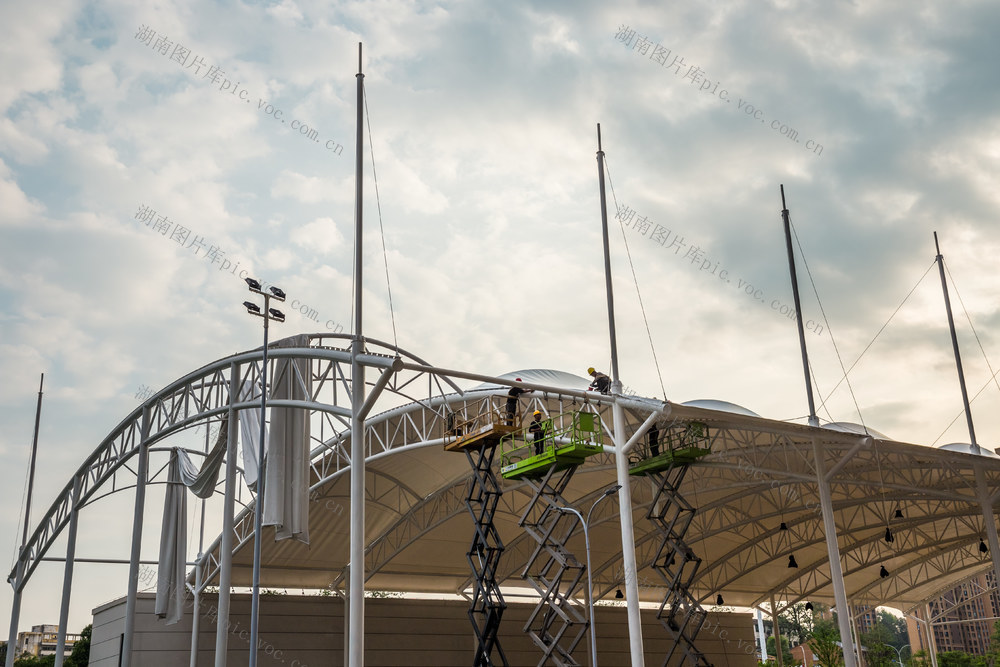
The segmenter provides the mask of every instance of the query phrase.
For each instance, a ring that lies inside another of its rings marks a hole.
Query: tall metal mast
[[[977,493],[979,498],[989,552],[993,566],[993,573],[996,581],[1000,582],[1000,540],[993,508],[995,503],[982,465],[977,461],[974,465]],[[943,256],[940,251],[937,233],[934,232],[936,255],[940,275],[959,380],[969,433],[972,453],[979,456],[982,452],[976,438],[960,353],[943,263]]]
[[[354,297],[355,320],[351,351],[352,355],[352,414],[351,437],[351,502],[349,583],[347,595],[349,606],[349,637],[345,638],[349,645],[349,667],[363,667],[365,631],[364,625],[365,537],[365,467],[363,406],[365,401],[365,386],[364,367],[358,358],[365,350],[362,327],[362,307],[363,179],[363,112],[364,96],[362,64],[362,44],[359,42],[359,63],[357,81],[356,192],[355,212]]]
[[[802,359],[809,410],[808,422],[810,426],[820,426],[816,413],[809,369],[808,357],[805,338],[797,279],[791,235],[789,212],[786,205],[783,183],[780,187],[782,202],[782,214],[792,288],[796,319]]]
[[[981,451],[976,439],[961,358],[945,275],[945,271],[943,263],[943,256],[940,251],[937,234],[935,231],[934,236],[936,252],[936,262],[938,263],[950,331],[964,407],[970,438],[973,453],[979,455]]]
[[[619,506],[622,537],[622,551],[625,580],[631,660],[632,667],[640,667],[644,665],[643,645],[638,593],[637,573],[630,484],[624,434],[625,419],[623,407],[620,402],[622,385],[619,374],[609,242],[606,198],[604,176],[604,154],[601,144],[600,124],[597,124],[598,146],[597,159],[598,163],[603,242],[612,365],[612,382],[611,391],[615,398],[613,409],[614,428],[612,434],[615,450],[617,481],[619,485]]]
[[[42,389],[44,376],[42,372],[40,382],[37,403],[33,439],[29,463],[29,478],[22,539],[18,554],[17,573],[13,582],[13,600],[9,631],[8,650],[4,667],[12,667],[16,656],[16,645],[23,583],[24,562],[21,557],[27,541],[28,530],[35,466],[42,399]]]
[[[25,511],[25,515],[21,547],[22,551],[27,541],[28,530],[34,478],[35,474],[38,437],[40,422],[40,415],[42,403],[43,391],[44,373],[41,373],[36,409],[32,446],[29,465],[29,478]]]

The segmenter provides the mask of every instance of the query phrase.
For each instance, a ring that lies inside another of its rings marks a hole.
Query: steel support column
[[[932,617],[929,603],[925,605],[925,613],[927,620],[927,629],[929,650],[931,657],[931,663],[932,667],[938,667],[937,656],[937,644],[931,620]]]
[[[780,627],[775,597],[772,591],[770,598],[770,608],[772,620],[772,630],[775,641],[775,655],[777,667],[783,667],[783,648],[781,642]]]
[[[138,464],[129,573],[128,586],[125,615],[125,628],[120,659],[120,667],[130,667],[134,632],[142,536],[142,530],[144,514],[144,503],[147,479],[148,457],[148,448],[147,443],[150,427],[150,411],[148,406],[144,406],[138,455],[139,459]]]
[[[619,490],[619,507],[624,577],[625,581],[631,667],[645,667],[639,600],[638,583],[630,484],[631,480],[628,470],[628,457],[624,450],[625,441],[624,437],[625,419],[623,407],[618,401],[621,391],[621,381],[615,380],[612,385],[612,391],[616,397],[613,412],[614,427],[612,435],[615,448],[616,474],[617,483],[621,486]]]
[[[812,442],[824,530],[836,607],[838,611],[838,624],[843,646],[844,667],[856,667],[854,652],[854,643],[851,637],[850,620],[850,610],[847,600],[837,534],[829,481],[826,474],[826,464],[818,442],[814,437]]]
[[[975,476],[989,549],[992,561],[995,580],[994,585],[1000,588],[1000,541],[998,535],[991,497],[987,485],[985,473],[977,462],[975,469]]]
[[[226,667],[228,640],[234,522],[236,480],[237,472],[237,435],[239,430],[238,413],[234,407],[239,395],[240,367],[234,362],[230,367],[230,381],[226,459],[226,470],[223,514],[223,526],[219,551],[220,562],[219,571],[219,589],[216,614],[217,622],[214,667]]]
[[[24,570],[24,561],[20,556],[17,565],[17,573],[12,583],[13,589],[13,597],[9,632],[8,649],[6,657],[5,667],[13,667],[16,654],[18,627],[22,593]],[[14,650],[10,649],[14,646]]]
[[[68,624],[69,605],[72,585],[78,522],[78,507],[81,481],[79,477],[74,478],[73,501],[68,532],[67,546],[62,596],[54,667],[62,667],[64,660],[66,628]]]
[[[191,638],[190,661],[189,663],[190,667],[197,667],[198,641],[200,618],[200,601],[203,553],[199,553],[197,562],[195,566],[195,583],[193,597],[192,622]]]

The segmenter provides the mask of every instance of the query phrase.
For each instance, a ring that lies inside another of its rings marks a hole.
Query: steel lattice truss
[[[784,606],[805,599],[832,601],[831,576],[819,507],[819,483],[829,483],[848,597],[856,604],[888,604],[907,609],[930,599],[953,584],[991,569],[990,555],[977,551],[984,532],[983,497],[977,492],[974,471],[979,466],[986,481],[988,508],[994,507],[1000,487],[1000,460],[669,403],[670,418],[709,424],[712,453],[692,466],[680,491],[697,511],[685,538],[704,560],[692,587],[700,604],[723,592],[729,604],[757,606],[776,596]],[[470,471],[448,468],[437,486],[428,488],[390,463],[398,456],[412,456],[438,467],[449,412],[468,418],[485,409],[502,411],[507,387],[480,376],[436,368],[393,346],[369,340],[363,360],[370,389],[386,388],[379,399],[365,408],[366,501],[390,518],[368,533],[365,574],[372,580],[389,571],[405,572],[397,563],[444,530],[468,530],[463,495]],[[231,407],[231,387],[254,386],[261,374],[261,349],[218,360],[169,384],[127,416],[80,466],[33,531],[14,573],[23,586],[67,524],[71,513],[136,484],[135,457],[142,443],[156,453],[168,446],[171,434],[219,422]],[[311,411],[313,505],[343,501],[352,445],[349,428],[351,367],[347,336],[312,335],[307,348],[271,348],[268,376],[273,378],[279,358],[308,359],[308,400],[267,402]],[[500,585],[512,583],[534,547],[515,525],[531,498],[523,484],[506,483],[496,511],[505,548],[495,576]],[[639,402],[626,407],[626,424],[612,424],[611,397],[540,386],[525,397],[528,408],[561,415],[586,402],[601,416],[606,432],[620,427],[627,438],[650,412]],[[610,503],[598,507],[590,526],[597,538],[592,571],[597,600],[623,584],[620,548],[615,548],[618,510]],[[588,458],[565,499],[578,508],[589,505],[614,479],[614,452]],[[660,600],[665,592],[650,568],[658,546],[656,530],[646,522],[637,522],[634,534],[639,568],[640,598]],[[252,542],[253,500],[241,487],[241,508],[234,524],[234,553]],[[448,574],[452,591],[466,593],[472,585],[462,551],[453,562],[440,562],[428,577]],[[648,510],[656,489],[638,479],[632,482],[633,511]],[[218,538],[206,551],[201,585],[212,584],[220,559]],[[321,565],[328,573],[322,585],[340,585],[344,562]],[[817,480],[814,440],[824,459],[825,481]],[[475,379],[489,384],[462,392],[454,381]],[[161,480],[162,465],[150,460],[148,483]],[[257,400],[249,398],[233,406],[239,410],[259,408]],[[795,555],[799,568],[787,569],[788,555]],[[888,527],[895,537],[891,544],[882,539]],[[890,576],[878,577],[880,565]]]

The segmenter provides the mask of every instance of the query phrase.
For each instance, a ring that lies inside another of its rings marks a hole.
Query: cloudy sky
[[[284,288],[292,300],[281,334],[350,329],[354,202],[355,94],[358,42],[363,42],[368,106],[397,342],[436,365],[490,374],[543,366],[585,375],[587,366],[610,366],[595,153],[600,122],[610,171],[609,207],[624,210],[611,239],[623,381],[632,391],[677,401],[711,397],[731,401],[775,419],[801,419],[807,412],[780,213],[783,183],[798,242],[806,335],[819,397],[825,399],[874,338],[856,368],[819,411],[824,420],[862,421],[899,440],[929,445],[968,440],[962,410],[931,234],[942,237],[969,386],[981,443],[1000,446],[1000,388],[989,380],[1000,364],[997,258],[1000,254],[1000,5],[986,1],[752,2],[680,0],[672,3],[411,1],[333,2],[158,2],[55,0],[0,4],[0,158],[0,460],[11,481],[1,489],[3,549],[14,562],[39,375],[46,374],[34,519],[42,514],[85,456],[139,401],[138,392],[155,389],[210,361],[260,344],[260,323],[244,314],[242,270]],[[374,187],[366,140],[366,335],[393,338]],[[79,557],[126,558],[130,498],[123,513],[98,508],[82,522]],[[93,607],[124,592],[125,570],[117,565],[79,567],[70,628],[83,627]],[[61,565],[49,563],[30,583],[20,625],[57,622]],[[0,627],[6,628],[11,594],[6,586],[0,594]]]

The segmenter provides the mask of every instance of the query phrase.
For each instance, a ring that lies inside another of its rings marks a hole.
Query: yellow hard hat
[[[594,367],[590,367],[589,369],[588,367],[588,374],[592,374],[591,375],[595,373],[595,369]]]
[[[535,410],[533,414],[535,416],[539,416],[541,415],[541,411],[539,410]]]

